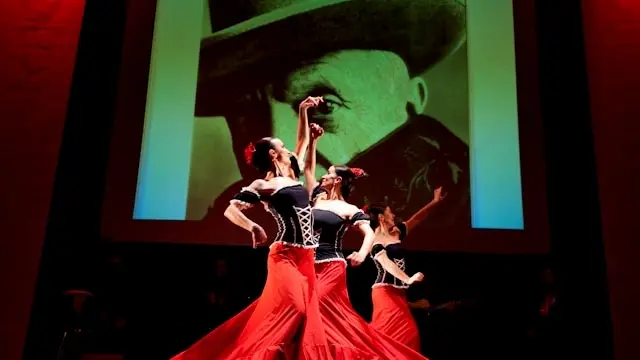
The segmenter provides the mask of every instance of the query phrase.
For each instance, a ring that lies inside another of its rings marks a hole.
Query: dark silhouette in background
[[[92,336],[91,346],[85,351],[124,354],[126,359],[165,359],[204,335],[248,305],[261,292],[266,268],[264,249],[148,244],[110,244],[101,249],[106,258],[97,270],[103,274],[102,280],[94,285],[99,314],[104,314]],[[544,269],[545,258],[537,256],[506,256],[412,252],[411,259],[415,269],[424,271],[428,280],[409,294],[411,300],[428,299],[432,306],[427,309],[413,309],[422,335],[422,352],[432,360],[449,359],[467,359],[471,356],[493,358],[525,358],[532,350],[528,331],[533,324],[531,315],[538,312],[540,300],[546,296],[540,274]],[[368,321],[371,317],[371,286],[376,269],[371,261],[365,261],[360,268],[348,268],[349,295],[355,309]],[[119,253],[118,257],[126,260],[114,268],[111,253]],[[116,278],[120,285],[114,288]]]

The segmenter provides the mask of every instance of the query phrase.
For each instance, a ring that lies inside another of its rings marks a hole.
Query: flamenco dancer
[[[265,176],[254,181],[234,197],[224,215],[235,224],[251,233],[254,247],[268,239],[263,228],[245,216],[242,211],[252,206],[263,204],[265,209],[273,216],[278,225],[278,232],[270,248],[267,265],[268,271],[267,279],[261,296],[246,309],[207,335],[175,358],[180,360],[247,359],[257,360],[276,359],[333,359],[326,339],[319,312],[314,264],[314,252],[318,244],[313,235],[313,220],[308,193],[298,179],[300,173],[297,159],[303,157],[309,140],[309,128],[306,113],[308,108],[317,106],[322,98],[307,98],[300,106],[298,141],[295,154],[288,150],[279,138],[264,138],[246,149],[247,160]]]
[[[322,177],[319,184],[315,177],[315,156],[317,140],[323,135],[323,129],[316,124],[311,124],[311,139],[305,165],[305,179],[307,187],[312,195],[315,234],[320,244],[316,250],[315,267],[318,278],[318,294],[321,318],[329,343],[337,345],[346,353],[346,349],[352,349],[349,358],[366,359],[427,359],[417,352],[373,329],[353,308],[349,300],[346,281],[346,273],[347,259],[354,266],[360,265],[365,259],[371,249],[375,235],[369,224],[369,218],[362,210],[346,201],[353,190],[357,181],[366,176],[364,170],[342,166],[331,166],[327,174]],[[365,239],[359,251],[351,254],[345,259],[342,250],[342,240],[345,233],[350,227],[360,231]],[[392,262],[391,267],[397,266]]]
[[[405,222],[395,223],[395,215],[388,206],[372,206],[367,208],[371,226],[375,233],[374,244],[371,251],[371,255],[377,268],[378,273],[372,289],[373,312],[371,326],[390,337],[415,350],[420,352],[420,342],[419,331],[415,320],[412,315],[406,296],[406,289],[415,282],[422,281],[424,275],[419,272],[410,277],[405,272],[405,250],[401,244],[407,234],[426,218],[431,211],[444,197],[440,187],[434,191],[434,199]]]

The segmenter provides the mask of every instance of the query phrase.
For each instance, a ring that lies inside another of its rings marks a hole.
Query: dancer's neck
[[[339,200],[344,201],[344,199],[340,191],[334,187],[331,190],[330,188],[328,199],[331,200]]]
[[[377,235],[384,236],[388,236],[390,233],[390,228],[386,226],[387,225],[381,223],[376,229],[374,233]]]

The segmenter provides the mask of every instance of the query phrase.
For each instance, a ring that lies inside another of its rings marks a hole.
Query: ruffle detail
[[[358,227],[363,224],[369,225],[370,224],[370,220],[358,220],[354,222],[353,223],[352,227]]]
[[[235,206],[241,210],[244,210],[249,208],[253,205],[249,203],[241,200],[233,199],[231,201],[230,199],[230,204]]]
[[[260,195],[256,190],[250,187],[242,187],[241,190],[242,193],[244,191],[252,193],[259,197]]]
[[[345,258],[341,258],[337,257],[335,258],[329,258],[325,259],[315,260],[315,264],[319,264],[331,262],[343,262],[346,266],[347,262]]]
[[[275,241],[269,246],[271,247],[277,244],[281,244],[281,245],[294,247],[299,248],[310,249],[314,249],[318,247],[318,244],[311,245],[307,245],[298,243],[294,243],[283,241]]]
[[[398,289],[408,289],[410,286],[406,284],[402,285],[398,285],[386,283],[376,283],[372,285],[372,288],[385,287],[392,287]]]

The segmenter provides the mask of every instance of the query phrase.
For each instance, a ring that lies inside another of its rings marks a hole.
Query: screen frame
[[[112,133],[101,223],[101,235],[106,239],[116,241],[185,243],[229,245],[233,243],[223,237],[213,237],[210,223],[185,220],[133,220],[133,213],[138,177],[139,163],[146,107],[147,92],[157,0],[141,0],[128,3],[122,60],[116,107],[116,114]],[[549,251],[546,180],[538,76],[538,54],[537,47],[535,5],[533,0],[514,2],[514,21],[519,132],[524,230],[511,230],[456,228],[433,229],[427,242],[417,244],[409,242],[407,247],[420,250],[491,253],[526,253],[543,254]],[[250,245],[250,238],[237,240],[237,245]]]

